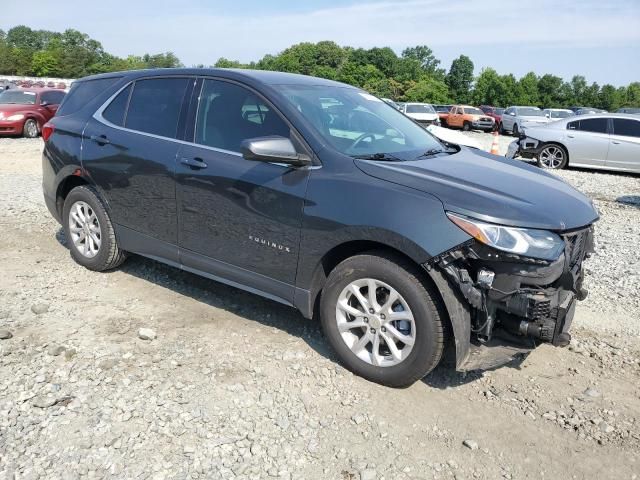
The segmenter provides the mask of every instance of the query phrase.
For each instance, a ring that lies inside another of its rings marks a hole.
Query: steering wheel
[[[375,141],[375,134],[371,133],[364,133],[357,138],[348,149],[348,150],[352,150],[358,147],[365,139],[370,138]]]

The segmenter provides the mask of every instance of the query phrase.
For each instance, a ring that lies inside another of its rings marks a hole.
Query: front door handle
[[[106,136],[106,135],[93,135],[89,136],[90,140],[96,143],[101,146],[111,143]]]
[[[184,157],[180,159],[181,163],[188,166],[193,169],[202,169],[207,168],[208,165],[200,158],[192,158]]]

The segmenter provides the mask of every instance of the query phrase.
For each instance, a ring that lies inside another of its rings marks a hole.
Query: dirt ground
[[[617,203],[613,191],[629,196],[640,195],[640,177],[569,170],[562,176],[597,199],[602,216],[602,240],[606,248],[587,266],[592,294],[577,310],[572,346],[564,349],[542,346],[518,364],[483,373],[459,374],[442,367],[408,389],[393,390],[367,382],[339,367],[316,322],[306,320],[290,308],[134,255],[113,273],[93,273],[72,262],[59,225],[50,217],[41,198],[41,140],[0,139],[0,339],[0,364],[0,479],[177,478],[389,479],[636,479],[640,473],[640,293],[638,285],[640,207]],[[150,341],[139,338],[140,327],[151,328],[157,337]]]

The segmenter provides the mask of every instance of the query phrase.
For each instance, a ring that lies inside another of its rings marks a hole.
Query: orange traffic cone
[[[496,130],[493,133],[493,140],[491,148],[490,153],[495,155],[499,155],[499,134]]]

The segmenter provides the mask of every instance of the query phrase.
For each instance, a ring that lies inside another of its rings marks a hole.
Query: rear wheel
[[[63,223],[71,254],[75,261],[90,270],[101,271],[112,269],[120,265],[125,259],[125,252],[118,247],[112,223],[104,204],[93,188],[84,185],[75,188],[70,192],[65,200],[63,211]]]
[[[343,364],[353,372],[371,381],[394,387],[408,386],[428,374],[439,363],[443,348],[443,334],[442,317],[436,302],[436,293],[421,281],[418,269],[408,261],[382,252],[372,252],[349,258],[338,265],[331,273],[323,290],[320,308],[321,320],[325,334]]]
[[[23,129],[23,136],[27,138],[36,138],[38,135],[38,129],[37,122],[33,119],[27,119],[25,122]]]
[[[554,144],[550,144],[543,147],[543,148],[538,155],[537,162],[540,167],[551,169],[562,169],[568,164],[568,158],[567,151],[562,146]]]

